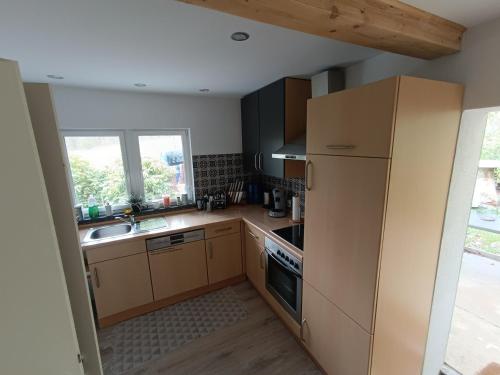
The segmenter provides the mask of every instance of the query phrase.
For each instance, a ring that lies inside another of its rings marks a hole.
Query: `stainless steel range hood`
[[[295,139],[291,142],[284,145],[272,154],[272,158],[280,159],[295,160],[306,160],[306,138],[305,134]]]
[[[334,68],[320,73],[312,77],[312,97],[326,95],[330,93],[343,90],[345,87],[345,73],[343,68]],[[272,158],[291,160],[306,160],[306,133],[284,145],[272,154]]]

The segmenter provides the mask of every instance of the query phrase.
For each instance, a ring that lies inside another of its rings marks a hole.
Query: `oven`
[[[290,252],[266,236],[265,241],[266,265],[266,288],[289,314],[299,323],[301,322],[302,308],[302,261]]]

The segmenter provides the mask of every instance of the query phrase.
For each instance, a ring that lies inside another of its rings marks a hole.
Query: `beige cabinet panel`
[[[450,181],[460,120],[463,89],[461,85],[401,76],[400,92],[394,143],[394,155],[392,160],[380,272],[372,371],[372,375],[421,374],[424,361],[436,281],[436,272],[441,249],[442,233],[447,206]],[[439,321],[446,322],[441,312]]]
[[[104,246],[101,246],[88,249],[85,252],[88,264],[91,264],[104,261],[135,254],[147,252],[146,251],[145,239],[139,239],[137,240],[120,241],[113,244],[108,244]]]
[[[265,258],[263,242],[264,238],[263,233],[247,225],[245,227],[245,244],[246,268],[247,276],[256,288],[262,295],[265,291]]]
[[[204,241],[197,241],[173,247],[166,251],[154,253],[149,253],[149,258],[154,297],[155,300],[159,300],[208,285],[207,272],[207,267],[205,253],[205,245]]]
[[[378,157],[390,157],[396,98],[399,77],[388,79],[354,89],[346,90],[308,100],[307,125],[307,154],[344,155]]]
[[[366,332],[359,326],[308,284],[304,281],[303,288],[303,316],[302,339],[306,347],[328,374],[333,375],[367,375],[369,370],[371,335]]]
[[[214,284],[218,282],[238,276],[243,273],[241,247],[241,239],[240,232],[226,236],[218,237],[206,240],[206,247],[209,284]]]
[[[309,183],[311,190],[306,192],[306,200],[304,270],[304,279],[317,289],[326,297],[361,325],[368,331],[372,332],[372,321],[377,275],[386,188],[386,181],[389,161],[385,159],[335,156],[309,155],[307,163],[311,163]]]
[[[209,225],[205,227],[205,238],[208,239],[220,236],[223,236],[231,234],[240,232],[241,223],[240,219],[235,221],[232,221],[213,224]]]
[[[89,266],[91,274],[94,294],[98,315],[100,319],[153,301],[153,296],[151,286],[151,282],[147,253],[143,253],[115,259],[93,264]]]

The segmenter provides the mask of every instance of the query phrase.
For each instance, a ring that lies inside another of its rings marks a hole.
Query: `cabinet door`
[[[241,236],[239,232],[235,234],[229,235],[206,240],[206,244],[208,271],[208,276],[209,284],[213,284],[242,274]]]
[[[309,351],[329,375],[367,375],[369,370],[370,345],[372,336],[366,332],[333,304],[326,299],[306,282],[303,283],[303,303],[302,340]]]
[[[246,96],[241,100],[242,140],[244,167],[246,171],[257,171],[258,155],[260,148],[259,115],[259,96],[258,92],[255,92]]]
[[[153,296],[151,286],[151,282],[147,254],[143,253],[105,261],[93,264],[89,266],[91,274],[93,289],[98,316],[101,318],[115,314],[153,301]]]
[[[343,155],[381,157],[390,157],[392,137],[396,100],[399,78],[395,77],[358,88],[346,90],[315,98],[308,101],[307,123],[307,154]]]
[[[259,91],[260,138],[261,166],[264,174],[280,178],[284,178],[284,160],[280,159],[273,159],[271,154],[284,145],[285,128],[284,99],[285,89],[284,84],[285,80],[282,79],[267,86]]]
[[[150,266],[151,271],[154,296],[154,300],[159,300],[208,285],[205,251],[205,245],[203,240],[193,242],[173,247],[167,251],[163,252],[149,254]]]
[[[264,239],[262,234],[263,233],[247,225],[245,227],[245,244],[246,268],[247,276],[258,291],[262,294],[266,291],[265,284],[265,268]]]
[[[374,300],[377,280],[379,254],[385,199],[388,159],[313,155],[308,155],[308,185],[310,190],[306,191],[305,226],[304,279],[371,333]]]

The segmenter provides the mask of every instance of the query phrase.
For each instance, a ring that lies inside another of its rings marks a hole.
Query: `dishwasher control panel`
[[[204,239],[204,230],[202,229],[172,234],[149,239],[146,240],[146,246],[147,250],[151,252],[163,250],[167,249],[174,246],[186,243],[202,240]]]

